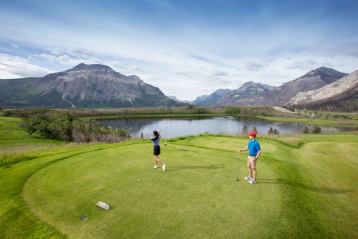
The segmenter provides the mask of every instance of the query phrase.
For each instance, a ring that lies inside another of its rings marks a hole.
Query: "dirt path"
[[[291,113],[296,114],[296,112],[290,110],[282,107],[276,106],[272,108],[275,109],[277,111],[285,113]]]

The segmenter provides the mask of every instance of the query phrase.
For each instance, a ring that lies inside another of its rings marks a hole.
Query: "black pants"
[[[153,154],[156,156],[160,155],[160,146],[158,145],[159,146],[154,146]]]

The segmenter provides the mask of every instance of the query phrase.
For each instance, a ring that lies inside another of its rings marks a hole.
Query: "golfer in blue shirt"
[[[249,140],[247,148],[238,150],[240,151],[240,152],[249,150],[249,154],[247,160],[247,169],[248,167],[249,176],[243,177],[251,184],[255,184],[256,182],[256,174],[257,176],[256,165],[257,159],[258,159],[261,153],[261,150],[259,142],[256,139],[256,132],[250,132],[249,135],[250,140]]]

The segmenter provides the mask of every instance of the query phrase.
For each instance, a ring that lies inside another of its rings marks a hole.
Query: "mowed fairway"
[[[187,238],[357,238],[358,229],[358,135],[292,135],[288,137],[260,138],[263,153],[258,163],[258,184],[250,185],[242,178],[247,174],[245,165],[246,153],[238,154],[236,149],[245,147],[248,138],[239,137],[209,136],[186,137],[170,141],[167,147],[162,146],[162,158],[166,160],[168,171],[164,173],[159,169],[152,169],[152,145],[148,142],[132,141],[116,144],[71,144],[28,136],[18,126],[19,118],[0,118],[0,238]],[[94,206],[100,200],[107,202],[113,207],[109,212]],[[239,175],[241,181],[235,181]]]
[[[159,169],[152,169],[152,146],[148,143],[136,143],[75,155],[51,164],[38,171],[29,178],[24,186],[22,194],[27,204],[36,216],[70,238],[355,238],[358,232],[358,196],[357,192],[358,168],[358,139],[356,135],[346,136],[301,136],[302,144],[290,146],[284,139],[280,139],[284,144],[277,140],[261,139],[263,154],[258,163],[258,184],[250,185],[242,178],[247,174],[245,164],[246,154],[238,154],[237,149],[246,145],[248,139],[242,138],[209,136],[191,137],[171,142],[167,147],[162,146],[162,158],[167,162],[168,170],[164,173]],[[96,207],[95,203],[100,200],[107,202],[114,208],[109,211],[105,211]],[[236,181],[236,176],[240,176],[240,181]]]
[[[39,217],[53,225],[61,231],[75,238],[121,238],[210,238],[215,237],[222,238],[233,237],[237,235],[248,236],[271,234],[278,222],[281,210],[281,194],[278,186],[272,185],[254,187],[246,183],[236,181],[239,165],[238,156],[233,152],[227,152],[191,147],[185,147],[187,151],[181,151],[182,146],[173,145],[163,148],[163,158],[167,159],[168,169],[165,173],[158,169],[152,169],[151,152],[151,144],[139,144],[85,154],[54,164],[38,172],[27,183],[24,192],[25,198],[30,206]],[[102,211],[94,206],[99,199],[109,203],[114,207],[111,211]],[[274,178],[274,172],[264,163],[261,168],[265,173],[265,177]],[[245,176],[243,164],[239,174]],[[89,217],[86,221],[81,221],[81,216]]]

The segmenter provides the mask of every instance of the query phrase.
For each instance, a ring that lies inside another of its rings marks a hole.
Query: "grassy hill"
[[[263,154],[258,163],[258,179],[256,185],[250,185],[241,178],[246,175],[245,154],[238,154],[237,149],[246,145],[247,138],[212,136],[185,137],[169,141],[167,147],[163,146],[162,155],[168,166],[168,172],[152,169],[151,142],[133,141],[117,144],[70,144],[27,136],[18,126],[19,118],[0,118],[0,238],[278,238],[353,238],[357,236],[358,220],[358,175],[358,135],[302,135],[259,139],[262,145]],[[109,211],[101,210],[94,205],[99,199],[107,202],[114,208]]]

